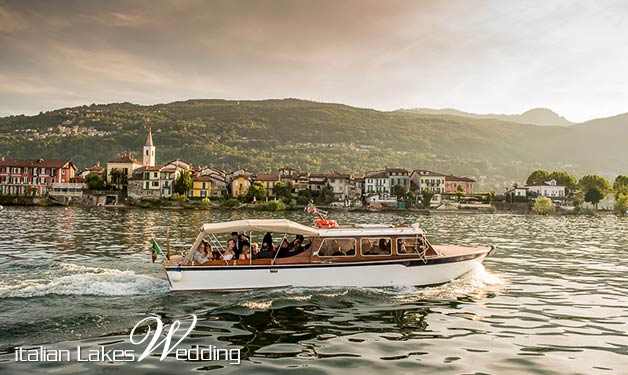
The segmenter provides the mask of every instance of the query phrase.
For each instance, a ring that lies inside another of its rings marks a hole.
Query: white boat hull
[[[295,287],[326,287],[331,286],[364,287],[421,286],[446,283],[472,270],[483,261],[487,254],[483,253],[471,258],[451,260],[441,259],[437,262],[425,263],[421,261],[361,264],[326,264],[295,266],[291,265],[259,266],[191,267],[165,268],[171,290],[175,291],[196,290],[212,290],[219,291]]]

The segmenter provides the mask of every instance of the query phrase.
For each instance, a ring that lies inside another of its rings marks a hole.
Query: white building
[[[364,177],[364,194],[367,196],[373,196],[377,195],[381,200],[389,200],[391,195],[391,186],[390,184],[391,180],[388,175],[386,171],[373,171],[371,172],[367,172]]]
[[[565,186],[558,185],[556,180],[553,179],[548,181],[535,181],[531,184],[525,186],[531,194],[538,196],[544,196],[552,198],[565,198]]]
[[[410,176],[410,180],[416,185],[417,189],[417,195],[419,195],[422,191],[426,189],[431,192],[435,194],[440,194],[445,192],[446,184],[446,177],[445,175],[427,170],[414,170]]]

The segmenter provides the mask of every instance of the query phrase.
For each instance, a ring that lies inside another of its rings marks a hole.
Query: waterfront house
[[[504,194],[506,198],[506,201],[511,203],[518,202],[523,202],[527,201],[527,197],[528,189],[527,187],[520,187],[519,188],[517,184],[514,185],[504,193]]]
[[[45,195],[54,183],[70,183],[71,178],[75,176],[77,169],[75,165],[68,159],[62,160],[56,160],[34,159],[21,160],[7,159],[3,157],[0,160],[0,193],[3,195]]]
[[[386,171],[370,171],[365,173],[364,179],[365,195],[369,197],[378,196],[379,199],[386,200],[390,199],[391,188],[390,183],[391,181]]]
[[[310,173],[308,177],[308,189],[312,191],[320,191],[326,186],[327,182],[326,180],[327,178],[325,174],[317,173]]]
[[[352,184],[353,179],[352,175],[348,174],[343,174],[335,171],[326,175],[326,184],[330,186],[332,190],[335,200],[342,201],[349,201],[355,197],[355,187],[353,183]]]
[[[84,168],[77,172],[77,176],[81,176],[84,180],[87,176],[87,175],[94,174],[100,176],[103,181],[105,180],[106,176],[106,170],[100,166],[100,162],[97,162],[96,164],[90,167]]]
[[[410,176],[410,180],[415,184],[417,192],[417,196],[425,189],[435,194],[445,193],[446,176],[442,174],[427,170],[423,170],[417,169],[412,172]]]
[[[389,185],[391,189],[391,193],[393,193],[393,188],[396,186],[400,186],[407,192],[410,186],[410,182],[409,171],[405,169],[399,168],[385,168],[384,172],[385,171],[390,181]]]
[[[203,175],[198,172],[191,176],[193,182],[191,190],[188,192],[188,196],[192,198],[204,198],[212,196],[212,178],[207,175]]]
[[[558,185],[556,179],[552,179],[548,181],[541,180],[535,181],[532,184],[524,186],[528,189],[528,192],[532,195],[539,196],[543,196],[553,198],[557,198],[561,199],[565,198],[565,186]]]
[[[127,193],[129,197],[136,199],[140,199],[157,200],[161,198],[161,191],[160,172],[161,166],[149,166],[136,169],[133,174],[128,180]]]
[[[106,173],[107,182],[108,184],[117,186],[118,188],[122,188],[127,185],[128,179],[133,175],[134,171],[143,166],[134,156],[128,153],[107,162]]]
[[[211,183],[211,196],[218,197],[223,196],[223,191],[227,191],[227,181],[226,172],[212,167],[207,166],[199,168],[198,172],[201,176],[209,178],[209,182]]]
[[[248,191],[251,186],[252,182],[250,178],[243,175],[239,175],[231,179],[229,186],[231,193],[231,198],[235,198],[246,195]]]
[[[280,181],[280,176],[277,174],[258,174],[253,177],[253,182],[261,182],[264,187],[266,191],[266,197],[275,197],[274,188],[275,184]]]
[[[461,177],[452,175],[447,175],[449,176],[445,176],[445,193],[457,193],[460,186],[466,195],[473,194],[473,185],[476,181],[473,179],[465,177]]]

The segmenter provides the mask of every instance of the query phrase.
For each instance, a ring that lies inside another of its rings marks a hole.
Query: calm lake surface
[[[272,290],[240,293],[169,293],[161,265],[151,263],[147,241],[154,236],[163,242],[166,225],[170,226],[172,247],[181,250],[193,240],[201,223],[250,217],[285,217],[309,225],[312,217],[298,212],[275,214],[258,212],[4,207],[0,212],[0,373],[163,373],[206,370],[212,373],[299,374],[408,374],[427,373],[452,374],[628,374],[628,220],[611,217],[543,217],[500,215],[442,215],[422,216],[409,213],[332,213],[339,223],[420,223],[434,243],[497,244],[498,252],[484,262],[484,267],[446,285],[426,288],[367,289],[341,288]],[[182,361],[152,356],[138,363],[75,362],[15,362],[14,346],[44,346],[54,349],[97,348],[101,347],[130,349],[129,332],[137,322],[148,316],[159,316],[166,324],[175,320],[190,321],[193,313],[200,318],[194,331],[182,344],[183,348],[195,345],[241,349],[242,363],[234,366],[224,361]]]

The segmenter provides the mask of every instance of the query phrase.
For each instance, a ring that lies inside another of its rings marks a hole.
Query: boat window
[[[409,237],[405,238],[401,238],[397,239],[397,253],[400,255],[413,255],[422,254],[428,247],[426,241],[421,237]]]
[[[390,238],[363,238],[361,241],[361,252],[363,256],[391,255],[391,243],[392,243]]]
[[[322,257],[339,256],[354,256],[356,243],[355,239],[338,239],[328,238],[323,240],[320,247],[318,252],[318,256]]]

